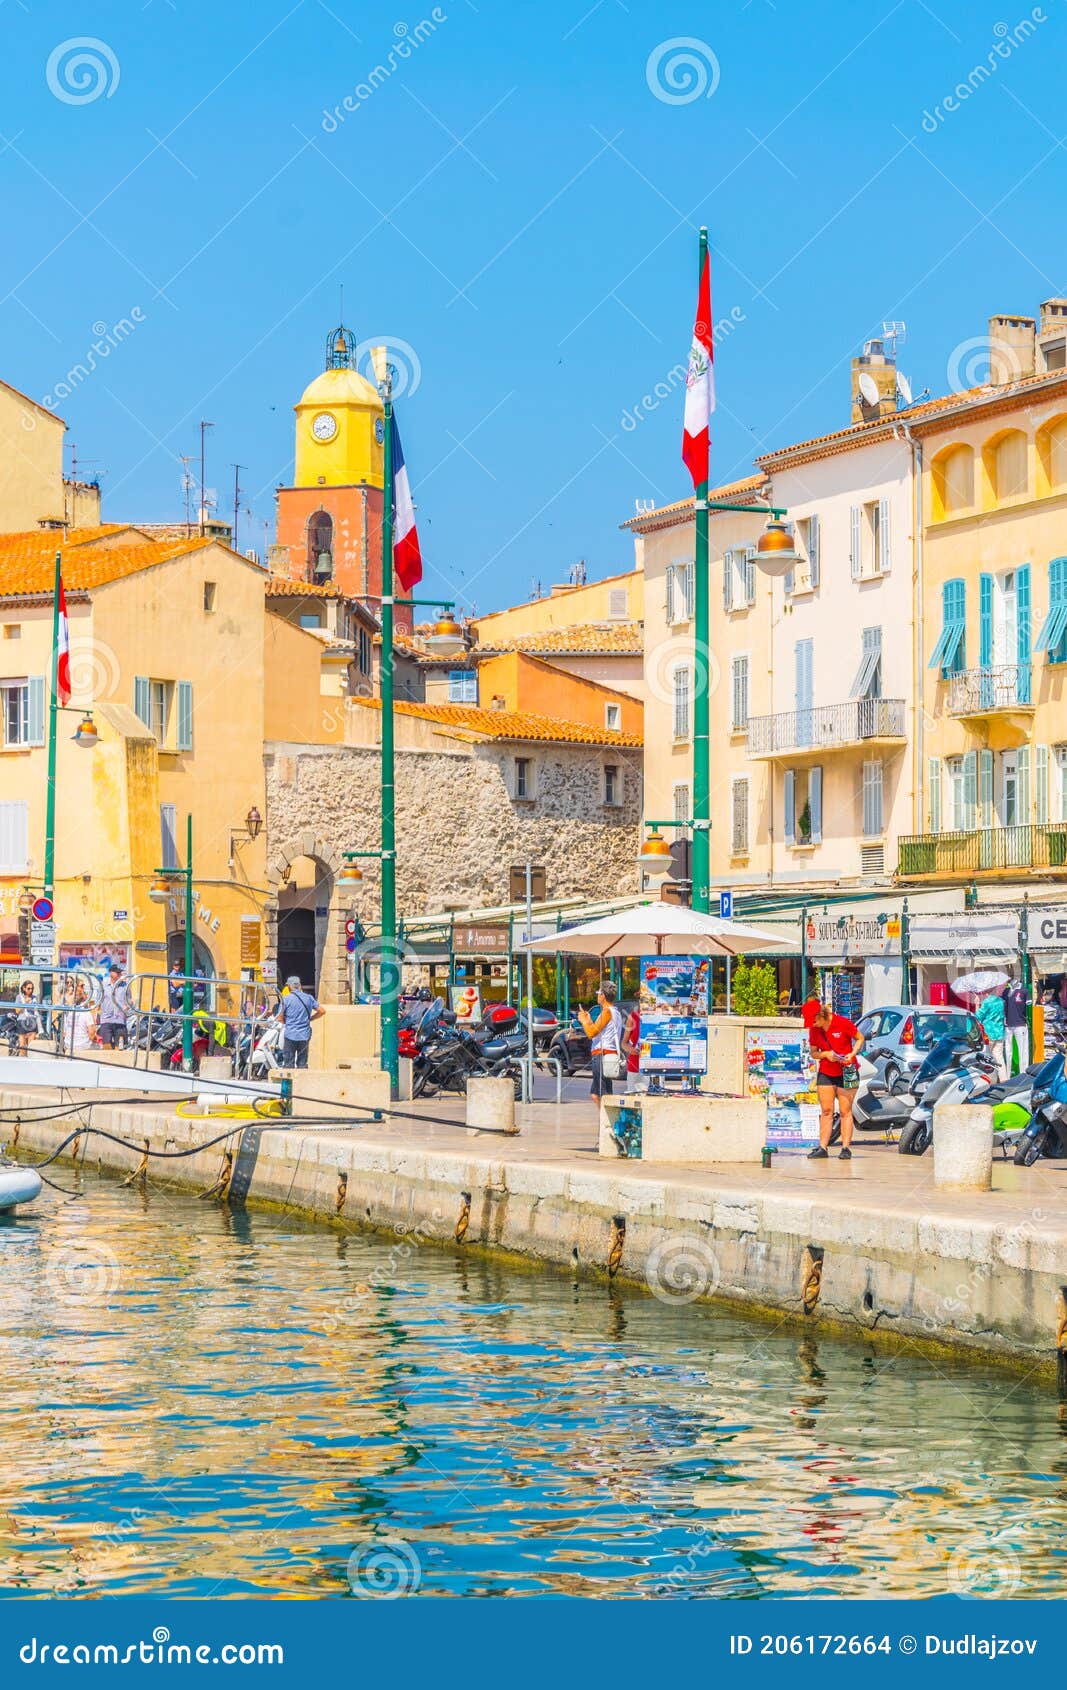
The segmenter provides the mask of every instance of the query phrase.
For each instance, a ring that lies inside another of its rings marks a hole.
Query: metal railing
[[[1000,665],[961,671],[949,677],[948,708],[949,715],[962,716],[983,714],[1031,707],[1032,701],[1030,665]]]
[[[905,700],[876,697],[857,699],[834,705],[754,717],[748,721],[747,755],[765,756],[794,751],[820,750],[851,746],[869,740],[899,739],[905,737]]]
[[[235,1077],[249,1077],[253,1052],[272,1017],[272,1005],[278,996],[261,981],[195,976],[188,978],[192,1003],[190,1018],[195,1041],[206,1042],[205,1054],[230,1056]],[[175,1067],[180,1062],[186,977],[172,974],[138,974],[126,981],[128,1010],[127,1039],[134,1067],[149,1065],[150,1053],[159,1052]]]
[[[23,1055],[41,1052],[45,1043],[58,1055],[80,1054],[89,1040],[90,1030],[101,1000],[101,982],[98,975],[86,969],[24,963],[0,964],[0,1050]],[[27,993],[22,990],[27,984],[33,989]]]
[[[1067,869],[1067,823],[1010,826],[901,837],[899,841],[898,877],[904,878],[953,875],[1022,868]]]

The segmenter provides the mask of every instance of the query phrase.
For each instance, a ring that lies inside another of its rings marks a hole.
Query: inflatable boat
[[[28,1204],[38,1197],[42,1189],[42,1180],[34,1169],[0,1158],[0,1211],[12,1210],[17,1205]]]

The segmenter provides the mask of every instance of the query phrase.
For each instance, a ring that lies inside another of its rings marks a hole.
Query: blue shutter
[[[795,775],[793,770],[786,770],[784,776],[784,829],[786,842],[792,845],[795,841]]]
[[[991,828],[994,823],[994,752],[989,749],[982,749],[979,754],[979,825],[983,828]]]
[[[28,682],[27,735],[27,743],[32,746],[42,746],[45,742],[45,681],[43,676],[30,676]]]
[[[943,679],[965,668],[966,637],[965,632],[966,608],[966,588],[963,579],[954,579],[942,583],[942,630],[931,656],[928,667],[940,668]]]
[[[817,766],[810,769],[808,799],[811,822],[811,843],[820,843],[822,835],[822,768]]]
[[[820,580],[820,549],[819,518],[817,514],[812,514],[808,520],[808,544],[810,584],[813,589],[819,588]]]
[[[140,676],[134,676],[134,712],[145,726],[151,726],[150,690],[150,681],[148,677]]]
[[[174,868],[178,866],[176,808],[175,804],[160,804],[161,846],[162,854],[161,863],[162,868]]]
[[[797,745],[811,744],[813,728],[811,718],[813,703],[813,642],[811,638],[795,641],[795,706],[797,714]]]
[[[991,667],[993,660],[993,576],[983,572],[980,576],[979,653],[979,665],[984,669]]]
[[[963,760],[964,794],[964,828],[968,830],[975,828],[977,807],[977,753],[972,751],[965,754]]]
[[[747,605],[751,606],[755,604],[756,588],[756,560],[757,554],[754,546],[745,549],[744,560],[745,595]]]
[[[1034,642],[1034,650],[1045,650],[1049,663],[1067,661],[1067,565],[1067,557],[1058,557],[1049,562],[1049,611]]]
[[[177,750],[189,752],[193,751],[193,690],[191,682],[179,681],[177,685]]]
[[[1031,702],[1030,679],[1031,649],[1031,591],[1030,568],[1028,564],[1020,567],[1016,572],[1017,661],[1017,703],[1027,705]]]

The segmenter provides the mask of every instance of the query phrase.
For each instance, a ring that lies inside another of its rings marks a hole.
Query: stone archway
[[[333,846],[309,829],[300,835],[271,849],[267,869],[268,899],[264,917],[265,931],[264,980],[272,987],[276,978],[279,944],[279,900],[293,864],[300,858],[309,858],[316,868],[316,888],[321,887],[322,900],[327,909],[319,965],[319,978],[313,987],[324,1004],[348,1003],[351,997],[346,947],[345,920],[346,913],[341,904],[337,878],[343,860]]]

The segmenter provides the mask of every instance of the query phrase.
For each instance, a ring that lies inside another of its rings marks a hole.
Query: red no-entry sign
[[[46,896],[40,896],[33,902],[32,913],[34,920],[42,922],[49,921],[53,918],[54,910],[53,900]]]

